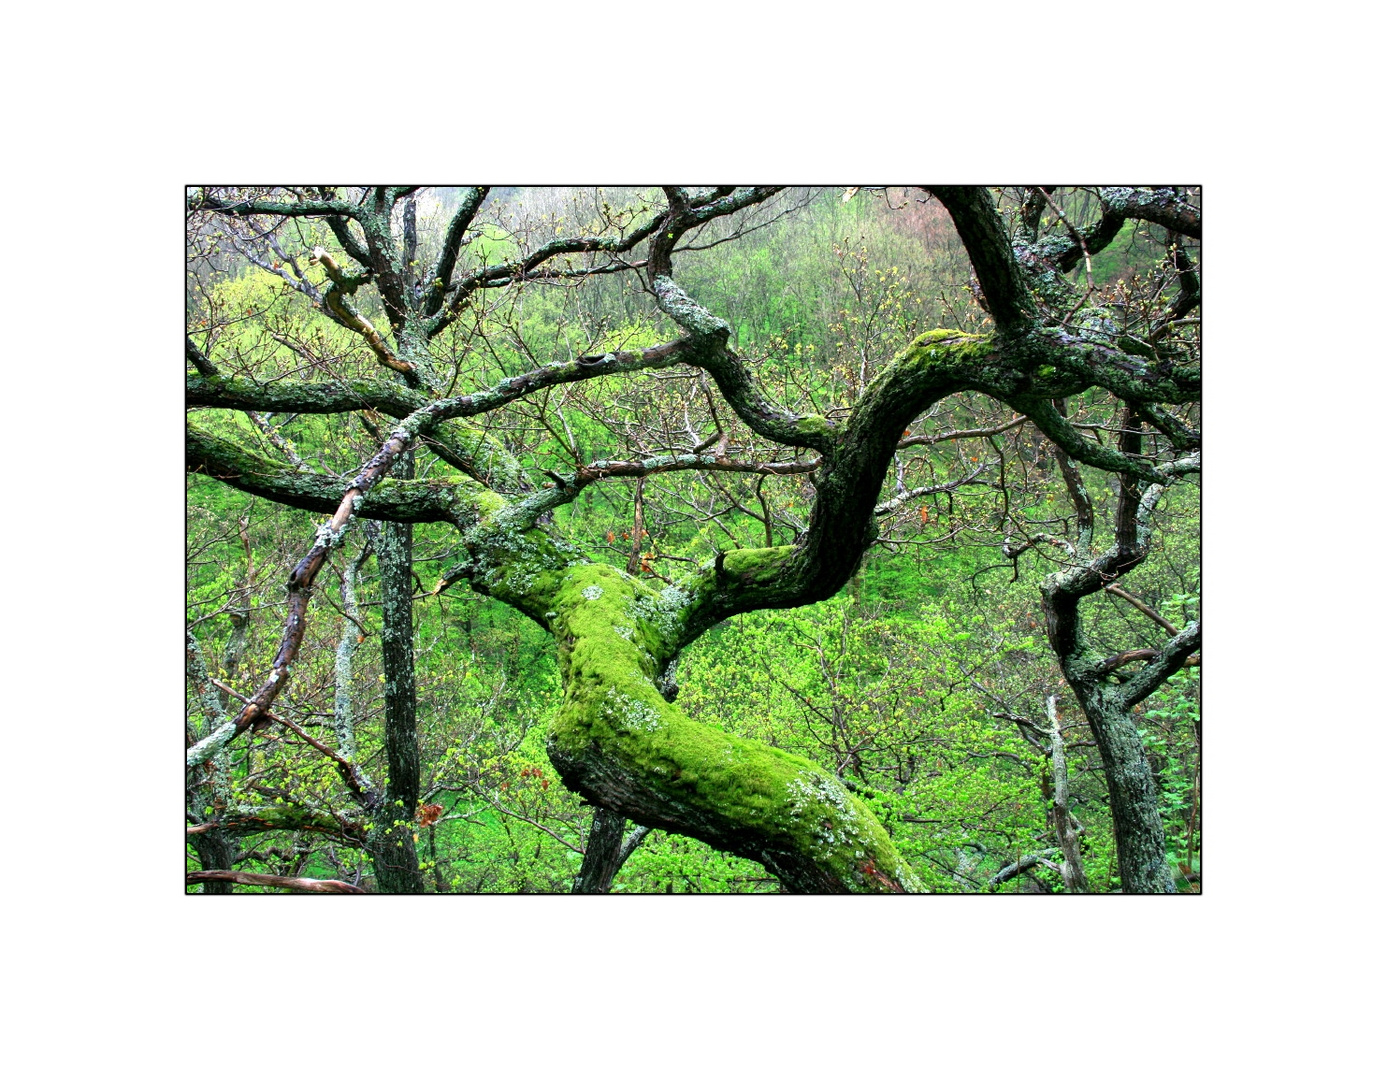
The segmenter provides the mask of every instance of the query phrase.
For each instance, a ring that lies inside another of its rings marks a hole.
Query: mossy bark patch
[[[604,565],[569,567],[551,598],[550,624],[559,642],[564,701],[549,733],[549,756],[569,787],[639,823],[691,835],[718,847],[762,862],[795,891],[912,891],[920,885],[874,816],[834,778],[806,759],[695,721],[659,693],[656,680],[673,654],[681,633],[679,601]],[[747,569],[778,562],[751,557]]]

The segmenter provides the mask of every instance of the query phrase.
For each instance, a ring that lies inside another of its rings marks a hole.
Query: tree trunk
[[[228,765],[227,754],[223,751],[189,770],[187,775],[189,808],[198,823],[225,811],[229,801]],[[203,707],[202,723],[189,732],[189,739],[205,737],[225,722],[224,696],[212,686],[201,648],[191,631],[187,632],[187,668]],[[215,829],[206,832],[189,834],[188,841],[196,852],[202,871],[231,871],[238,852],[238,844],[234,835]],[[245,625],[248,621],[247,613],[242,612],[240,622],[233,621],[233,632],[223,661],[230,667],[238,663],[245,644]],[[203,894],[231,894],[232,886],[228,881],[208,878],[203,880]]]
[[[412,525],[383,522],[376,548],[382,591],[382,650],[385,681],[385,745],[388,773],[384,803],[376,810],[367,847],[374,864],[378,891],[389,893],[423,893],[425,884],[415,848],[413,828],[419,793],[419,758],[416,734],[416,694],[413,646],[412,598]]]
[[[1167,861],[1165,835],[1159,812],[1159,792],[1147,760],[1141,737],[1129,709],[1115,696],[1096,688],[1081,698],[1104,764],[1123,889],[1127,893],[1172,893],[1177,890]]]
[[[220,830],[212,830],[205,833],[189,835],[187,839],[196,852],[203,871],[214,872],[230,872],[237,853],[237,843],[233,837]],[[203,893],[228,895],[233,892],[232,883],[228,880],[205,876],[200,878]]]
[[[651,829],[640,825],[628,836],[624,836],[626,817],[599,806],[595,812],[583,863],[572,889],[573,893],[608,893],[616,874]]]
[[[595,811],[584,859],[572,891],[576,893],[607,893],[618,869],[626,818],[617,813],[598,806]]]
[[[1164,830],[1159,815],[1159,794],[1131,709],[1175,672],[1200,641],[1198,623],[1175,635],[1135,675],[1119,680],[1110,661],[1088,641],[1079,604],[1140,565],[1150,551],[1151,518],[1163,486],[1138,484],[1125,475],[1120,482],[1114,525],[1115,544],[1086,562],[1047,577],[1041,589],[1047,636],[1066,679],[1087,716],[1104,763],[1124,893],[1174,893],[1176,889],[1166,858]],[[1076,510],[1078,553],[1092,549],[1093,507],[1076,464],[1063,452],[1056,457]],[[1123,410],[1118,447],[1129,455],[1140,452],[1141,429],[1129,408]],[[1064,402],[1054,402],[1062,412]]]

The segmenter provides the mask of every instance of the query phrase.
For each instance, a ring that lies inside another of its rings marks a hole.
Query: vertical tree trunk
[[[1173,893],[1177,889],[1166,857],[1166,839],[1159,813],[1159,792],[1147,760],[1142,740],[1130,711],[1116,696],[1095,688],[1081,699],[1104,764],[1124,893]]]
[[[214,815],[225,809],[228,799],[228,754],[223,750],[188,772],[189,808],[199,823],[207,819],[209,809]],[[190,630],[187,635],[187,670],[203,707],[202,722],[189,732],[190,742],[208,735],[225,721],[224,696],[212,686],[200,645]],[[238,852],[237,840],[217,829],[204,833],[195,833],[188,838],[204,871],[231,871]],[[243,610],[240,623],[233,621],[232,641],[237,646],[234,651],[229,644],[225,660],[229,667],[238,662],[245,643],[245,626],[249,616]],[[202,883],[203,894],[232,894],[232,882],[207,880]]]
[[[1140,484],[1121,476],[1114,523],[1115,543],[1104,552],[1065,571],[1047,576],[1041,590],[1048,638],[1067,681],[1084,709],[1104,763],[1124,893],[1174,893],[1175,885],[1166,857],[1164,829],[1159,816],[1159,794],[1131,709],[1170,675],[1199,643],[1197,624],[1178,635],[1124,686],[1102,654],[1087,640],[1079,603],[1140,565],[1150,551],[1151,517],[1163,487]],[[1055,456],[1076,511],[1078,531],[1076,553],[1086,553],[1092,548],[1094,511],[1076,464],[1062,451]],[[1121,414],[1118,449],[1133,456],[1141,451],[1141,426],[1128,406]],[[1063,412],[1063,399],[1056,399],[1055,406]]]
[[[231,870],[237,853],[237,843],[221,830],[214,829],[206,833],[194,834],[188,838],[196,853],[201,867],[204,871],[220,870],[224,871]],[[206,880],[202,882],[202,893],[207,894],[231,894],[233,890],[233,883],[229,881]]]
[[[382,598],[382,648],[385,683],[385,746],[388,770],[385,799],[375,813],[368,846],[376,872],[378,891],[393,893],[423,893],[425,880],[419,866],[412,829],[419,795],[419,756],[416,735],[416,692],[414,666],[412,605],[412,525],[384,522],[376,546],[377,561],[381,574]]]
[[[607,893],[618,869],[626,818],[620,814],[597,806],[594,816],[582,865],[572,889],[573,893]]]
[[[595,811],[583,863],[572,889],[573,893],[608,893],[616,874],[651,830],[648,826],[637,826],[629,835],[623,835],[627,819],[618,813],[599,807]]]

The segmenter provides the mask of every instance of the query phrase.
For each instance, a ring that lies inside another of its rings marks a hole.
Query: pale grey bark
[[[1079,834],[1070,810],[1068,773],[1056,699],[1055,695],[1047,695],[1046,710],[1049,726],[1049,746],[1053,787],[1052,810],[1057,837],[1064,857],[1061,872],[1066,891],[1073,893],[1084,893],[1090,890],[1083,866],[1079,843]]]
[[[357,574],[372,550],[367,542],[357,558],[348,563],[343,572],[341,591],[342,606],[345,617],[335,656],[334,671],[334,726],[338,744],[338,752],[346,759],[354,762],[356,755],[355,734],[356,704],[352,686],[352,659],[364,636],[359,620],[360,614],[356,592]]]

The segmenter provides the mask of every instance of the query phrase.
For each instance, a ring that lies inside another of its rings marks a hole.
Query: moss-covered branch
[[[816,475],[816,497],[807,530],[794,546],[728,553],[683,584],[691,596],[690,632],[695,636],[708,626],[737,613],[766,607],[787,607],[819,601],[835,594],[851,577],[876,534],[875,518],[881,486],[902,432],[914,417],[947,395],[962,389],[994,384],[1008,375],[1003,356],[993,338],[939,329],[920,336],[867,388],[846,424],[838,425],[822,442],[825,452]]]
[[[718,848],[760,861],[794,891],[910,891],[919,885],[874,817],[830,775],[806,760],[692,720],[664,697],[668,670],[682,644],[696,634],[690,622],[699,610],[688,593],[672,585],[659,593],[622,571],[595,563],[532,526],[538,496],[514,507],[500,503],[466,534],[467,557],[457,570],[477,588],[525,612],[553,633],[558,646],[564,701],[548,735],[549,757],[567,785],[591,801],[640,824],[696,837]],[[755,553],[736,552],[723,559],[729,574],[755,573]]]
[[[810,761],[695,721],[665,699],[657,685],[681,635],[687,600],[675,588],[656,594],[628,576],[607,566],[575,564],[556,575],[544,592],[550,625],[558,641],[565,700],[548,737],[549,757],[567,785],[593,801],[640,824],[696,837],[719,849],[761,862],[794,892],[900,892],[921,887],[873,815],[833,777]]]
[[[319,414],[341,414],[369,407],[399,419],[428,404],[428,397],[397,382],[371,379],[349,379],[330,382],[279,381],[263,382],[241,378],[189,373],[186,381],[185,402],[189,408],[211,408]]]
[[[360,846],[364,839],[364,833],[360,825],[348,819],[337,817],[325,811],[299,806],[283,804],[254,807],[242,807],[228,811],[209,821],[186,829],[189,834],[217,830],[243,835],[282,830],[314,832],[331,836],[352,846]]]
[[[404,419],[429,405],[427,396],[394,382],[360,379],[332,383],[276,382],[262,383],[247,379],[212,377],[190,373],[187,379],[186,402],[189,407],[309,414],[343,414],[369,408],[396,419]],[[479,481],[505,492],[521,491],[525,483],[519,464],[495,434],[460,419],[435,425],[424,440],[447,463]]]
[[[345,486],[342,479],[321,474],[300,472],[288,463],[264,457],[189,423],[186,434],[187,471],[202,473],[248,493],[303,510],[331,514],[339,508]],[[402,522],[461,521],[476,517],[469,504],[482,488],[471,479],[406,481],[383,479],[362,496],[355,512],[366,518]]]

